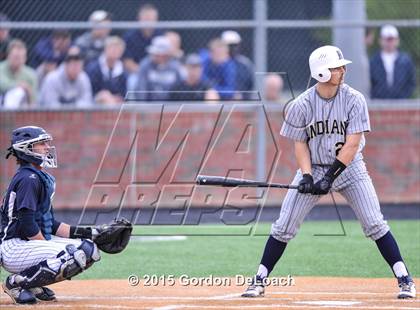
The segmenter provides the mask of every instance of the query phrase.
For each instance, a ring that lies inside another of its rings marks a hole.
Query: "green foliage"
[[[366,0],[366,7],[367,15],[370,20],[377,19],[420,19],[420,0]]]

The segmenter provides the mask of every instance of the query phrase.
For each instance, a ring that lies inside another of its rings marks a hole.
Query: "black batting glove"
[[[332,186],[334,180],[329,176],[325,175],[324,177],[313,185],[313,189],[312,194],[315,195],[327,195],[330,190]]]
[[[347,166],[337,159],[336,159],[333,164],[330,168],[326,173],[323,178],[314,184],[312,194],[315,195],[327,195],[330,190],[335,179],[345,170],[346,167]]]
[[[312,193],[314,184],[313,178],[311,174],[303,174],[303,176],[300,182],[299,181],[298,192],[303,194]]]

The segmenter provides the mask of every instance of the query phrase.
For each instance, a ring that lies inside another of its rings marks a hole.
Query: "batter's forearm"
[[[356,133],[358,134],[353,134],[349,135],[346,137],[346,141],[342,148],[337,156],[337,159],[347,166],[350,164],[356,155],[358,151],[360,143],[362,137],[362,133]]]
[[[307,143],[305,142],[296,141],[295,144],[295,154],[298,165],[301,170],[302,174],[311,174],[312,168],[310,156],[310,152]]]
[[[351,163],[355,156],[358,150],[359,146],[360,145],[344,145],[342,149],[340,151],[337,157],[337,159],[347,166]]]

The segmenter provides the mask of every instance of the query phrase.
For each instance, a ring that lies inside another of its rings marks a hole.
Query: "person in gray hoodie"
[[[91,105],[93,101],[91,84],[88,75],[83,70],[83,59],[78,47],[74,47],[69,50],[63,64],[46,76],[41,88],[39,101],[41,106],[57,106],[66,105],[87,106]]]
[[[169,92],[171,88],[182,80],[182,71],[180,62],[172,56],[172,47],[170,42],[166,36],[158,36],[153,39],[151,44],[147,49],[148,55],[140,63],[136,86],[133,90],[135,99],[141,101],[166,101],[169,97]]]

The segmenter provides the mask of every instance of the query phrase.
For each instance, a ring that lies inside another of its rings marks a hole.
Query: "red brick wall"
[[[279,204],[286,191],[272,190],[259,200],[259,193],[252,189],[237,189],[232,191],[222,188],[195,187],[193,183],[196,173],[255,178],[256,169],[257,119],[253,109],[243,106],[206,106],[207,112],[197,111],[197,106],[188,105],[180,110],[149,106],[139,106],[138,111],[53,111],[0,112],[0,149],[4,150],[9,146],[10,133],[14,128],[30,124],[42,126],[53,135],[58,154],[59,169],[51,170],[57,180],[57,190],[54,204],[56,208],[81,208],[87,203],[88,207],[114,206],[121,203],[124,207],[156,205],[187,206],[192,201],[198,205],[217,205],[224,201],[228,204],[244,206],[262,202],[263,197],[269,205]],[[364,153],[368,168],[382,203],[420,202],[420,159],[418,152],[420,148],[420,111],[393,111],[370,111],[372,132],[367,135],[367,143]],[[279,137],[278,133],[282,122],[282,110],[268,108],[266,115],[267,147],[266,166],[273,180],[286,183],[290,182],[296,168],[291,142]],[[16,168],[14,160],[0,161],[1,180],[0,189],[3,193]]]

